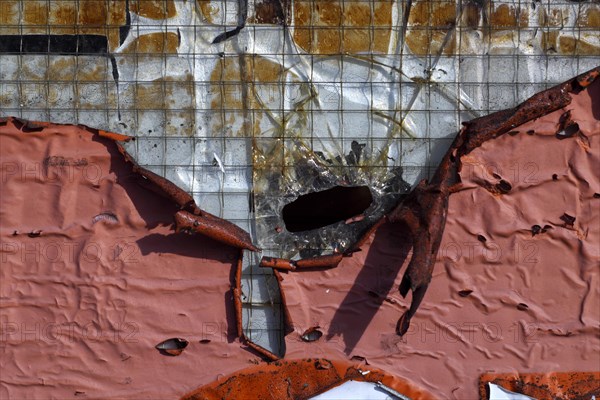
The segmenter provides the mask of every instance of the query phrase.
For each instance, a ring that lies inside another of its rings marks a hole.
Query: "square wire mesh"
[[[405,180],[412,184],[432,173],[463,121],[513,106],[537,92],[600,64],[600,3],[592,1],[568,1],[366,0],[187,1],[179,0],[96,1],[0,0],[0,115],[86,125],[136,136],[137,140],[128,149],[138,162],[190,192],[204,210],[230,220],[249,231],[269,256],[283,254],[267,233],[278,208],[255,210],[256,196],[262,196],[263,204],[283,202],[294,193],[277,192],[265,180],[265,170],[292,177],[300,146],[333,159],[348,154],[354,141],[367,144],[369,168],[378,172],[402,165]],[[274,353],[284,353],[279,292],[272,274],[257,267],[258,256],[246,253],[243,278],[244,326],[249,337]],[[211,42],[219,35],[234,29],[243,21],[245,25],[235,37],[216,45]]]

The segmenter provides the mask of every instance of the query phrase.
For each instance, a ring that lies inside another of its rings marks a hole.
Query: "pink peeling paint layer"
[[[76,126],[50,125],[41,131],[21,132],[10,122],[0,128],[0,146],[2,165],[2,186],[0,200],[1,241],[0,296],[0,347],[2,362],[0,398],[176,398],[204,383],[246,367],[258,357],[242,348],[237,338],[235,310],[231,290],[233,268],[237,262],[239,251],[199,235],[178,234],[173,231],[173,217],[178,208],[172,201],[138,184],[139,176],[124,159],[113,141]],[[174,336],[190,342],[177,358],[163,355],[154,346]]]

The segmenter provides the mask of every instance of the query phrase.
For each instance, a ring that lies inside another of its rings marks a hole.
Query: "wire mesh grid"
[[[187,189],[203,209],[234,222],[251,233],[266,255],[289,255],[295,241],[278,242],[273,231],[281,225],[280,206],[306,190],[294,185],[298,160],[308,157],[327,160],[322,171],[346,178],[350,169],[358,172],[348,183],[377,186],[394,167],[403,167],[403,179],[411,185],[432,173],[463,121],[513,106],[537,92],[600,64],[600,3],[596,1],[363,0],[189,1],[178,0],[98,1],[0,1],[0,116],[17,116],[25,119],[82,124],[138,137],[128,149],[140,164]],[[244,327],[249,338],[277,354],[284,354],[281,303],[276,280],[271,273],[258,267],[258,255],[245,253],[243,276]],[[347,161],[354,142],[365,146],[362,162],[352,164]],[[230,39],[213,45],[214,38],[237,27],[238,33]]]

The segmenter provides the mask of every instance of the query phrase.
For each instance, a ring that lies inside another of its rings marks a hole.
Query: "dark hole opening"
[[[319,228],[339,222],[361,214],[369,207],[373,200],[370,190],[367,186],[351,187],[336,186],[336,187],[323,191],[310,193],[299,197],[297,200],[284,206],[282,213],[283,219],[287,230],[291,232],[300,232]]]

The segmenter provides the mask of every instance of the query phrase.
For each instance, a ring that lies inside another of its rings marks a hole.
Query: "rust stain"
[[[582,10],[582,14],[578,20],[578,26],[583,27],[600,29],[600,5],[596,4],[590,4],[586,9]]]
[[[208,23],[213,24],[215,23],[215,19],[218,15],[220,11],[220,7],[210,0],[195,0],[204,18]]]
[[[93,82],[106,81],[110,74],[108,67],[105,63],[94,63],[92,68],[87,68],[80,66],[77,69],[77,81],[84,82]]]
[[[290,6],[290,2],[286,0],[263,0],[255,5],[255,15],[249,19],[251,23],[260,24],[269,24],[282,25],[284,22],[289,25]]]
[[[597,56],[600,52],[600,47],[592,44],[584,40],[585,36],[581,34],[581,40],[576,38],[568,36],[560,36],[558,40],[559,49],[561,54],[582,55],[593,55]]]
[[[144,17],[156,20],[160,20],[174,17],[177,14],[174,0],[136,0],[131,3],[131,10],[137,14]]]
[[[77,34],[77,5],[72,2],[51,2],[50,8],[49,23],[52,27],[52,31],[58,34]]]
[[[447,0],[439,1],[423,0],[413,4],[409,15],[408,24],[409,28],[406,37],[406,44],[413,53],[419,55],[435,54],[439,53],[447,35],[449,30],[453,28],[457,15],[456,2]],[[447,45],[443,50],[443,54],[453,54],[455,51],[454,44],[455,40],[450,40]]]
[[[76,70],[77,61],[74,56],[67,56],[63,57],[51,57],[48,68],[48,79],[51,81],[70,81],[72,80]]]
[[[263,105],[270,108],[280,109],[281,89],[280,83],[284,77],[284,71],[281,65],[262,57],[249,55],[244,57],[245,68],[243,72],[240,66],[240,59],[236,57],[229,57],[221,59],[215,66],[210,75],[210,99],[211,109],[219,112],[212,116],[213,120],[211,126],[215,135],[221,135],[225,129],[233,125],[236,120],[240,120],[244,109],[253,111],[254,124],[252,128],[253,133],[259,133],[261,120],[264,118]],[[229,134],[236,136],[248,136],[248,127],[244,126]],[[247,90],[247,99],[243,98],[243,87],[245,83]]]
[[[20,22],[20,12],[19,7],[17,1],[0,1],[0,32],[7,34],[18,34],[19,30],[18,26]]]
[[[377,1],[372,3],[350,2],[326,0],[317,0],[313,2],[302,1],[294,3],[294,42],[306,52],[321,54],[330,54],[370,52],[386,53],[390,44],[392,23],[391,18],[392,2],[386,1]]]
[[[479,390],[481,398],[488,398],[486,387],[488,382],[496,384],[508,390],[519,393],[538,399],[589,399],[600,396],[600,372],[550,372],[548,373],[506,373],[502,374],[494,373],[488,373],[481,375],[479,383]]]
[[[166,108],[170,110],[185,111],[193,110],[195,100],[193,88],[193,76],[189,74],[184,75],[186,76],[175,78],[166,77],[149,82],[139,82],[131,85],[124,94],[124,97],[132,97],[134,100],[132,106],[140,110],[158,110]],[[168,131],[169,134],[174,133],[181,134],[179,127],[173,127],[173,130]],[[187,121],[188,127],[191,122]],[[188,113],[185,114],[189,117]]]
[[[544,27],[555,28],[562,26],[566,17],[565,16],[562,10],[558,9],[546,9],[544,8],[540,15],[540,25]]]
[[[469,1],[464,4],[462,13],[461,17],[461,21],[462,25],[472,29],[476,29],[480,26],[481,18],[481,14],[479,5],[474,2]]]
[[[123,53],[130,54],[134,53],[151,54],[176,54],[179,43],[178,44],[179,39],[177,34],[173,32],[157,32],[142,35],[137,38],[123,50]]]
[[[447,0],[440,1],[422,0],[414,3],[411,9],[408,22],[409,26],[430,27],[439,29],[442,28],[449,28],[453,25],[456,18],[456,2]]]
[[[109,21],[108,18],[108,13],[106,1],[80,0],[78,18],[78,24],[87,27],[94,28],[105,27]]]
[[[528,23],[528,11],[524,8],[516,8],[507,4],[501,4],[496,7],[492,6],[493,10],[490,15],[490,29],[494,30],[498,29],[507,28],[513,29],[518,28],[527,27]]]
[[[551,51],[556,52],[558,48],[557,46],[557,42],[559,34],[559,32],[557,31],[548,31],[542,33],[541,44],[542,48],[544,52],[548,52]]]
[[[135,85],[135,107],[139,109],[163,109],[165,104],[165,91],[162,79],[147,83],[139,83]]]
[[[48,23],[48,3],[45,1],[37,1],[27,1],[23,2],[23,25],[27,25],[27,31],[33,33],[46,33],[46,26]]]
[[[381,382],[385,385],[415,400],[433,399],[433,396],[411,382],[400,377],[395,377],[375,368],[369,368],[369,373],[364,375],[357,364],[346,361],[335,361],[324,359],[301,359],[303,360],[282,361],[254,366],[220,379],[183,396],[185,400],[203,400],[228,398],[303,399],[309,398],[350,380],[366,382]]]

